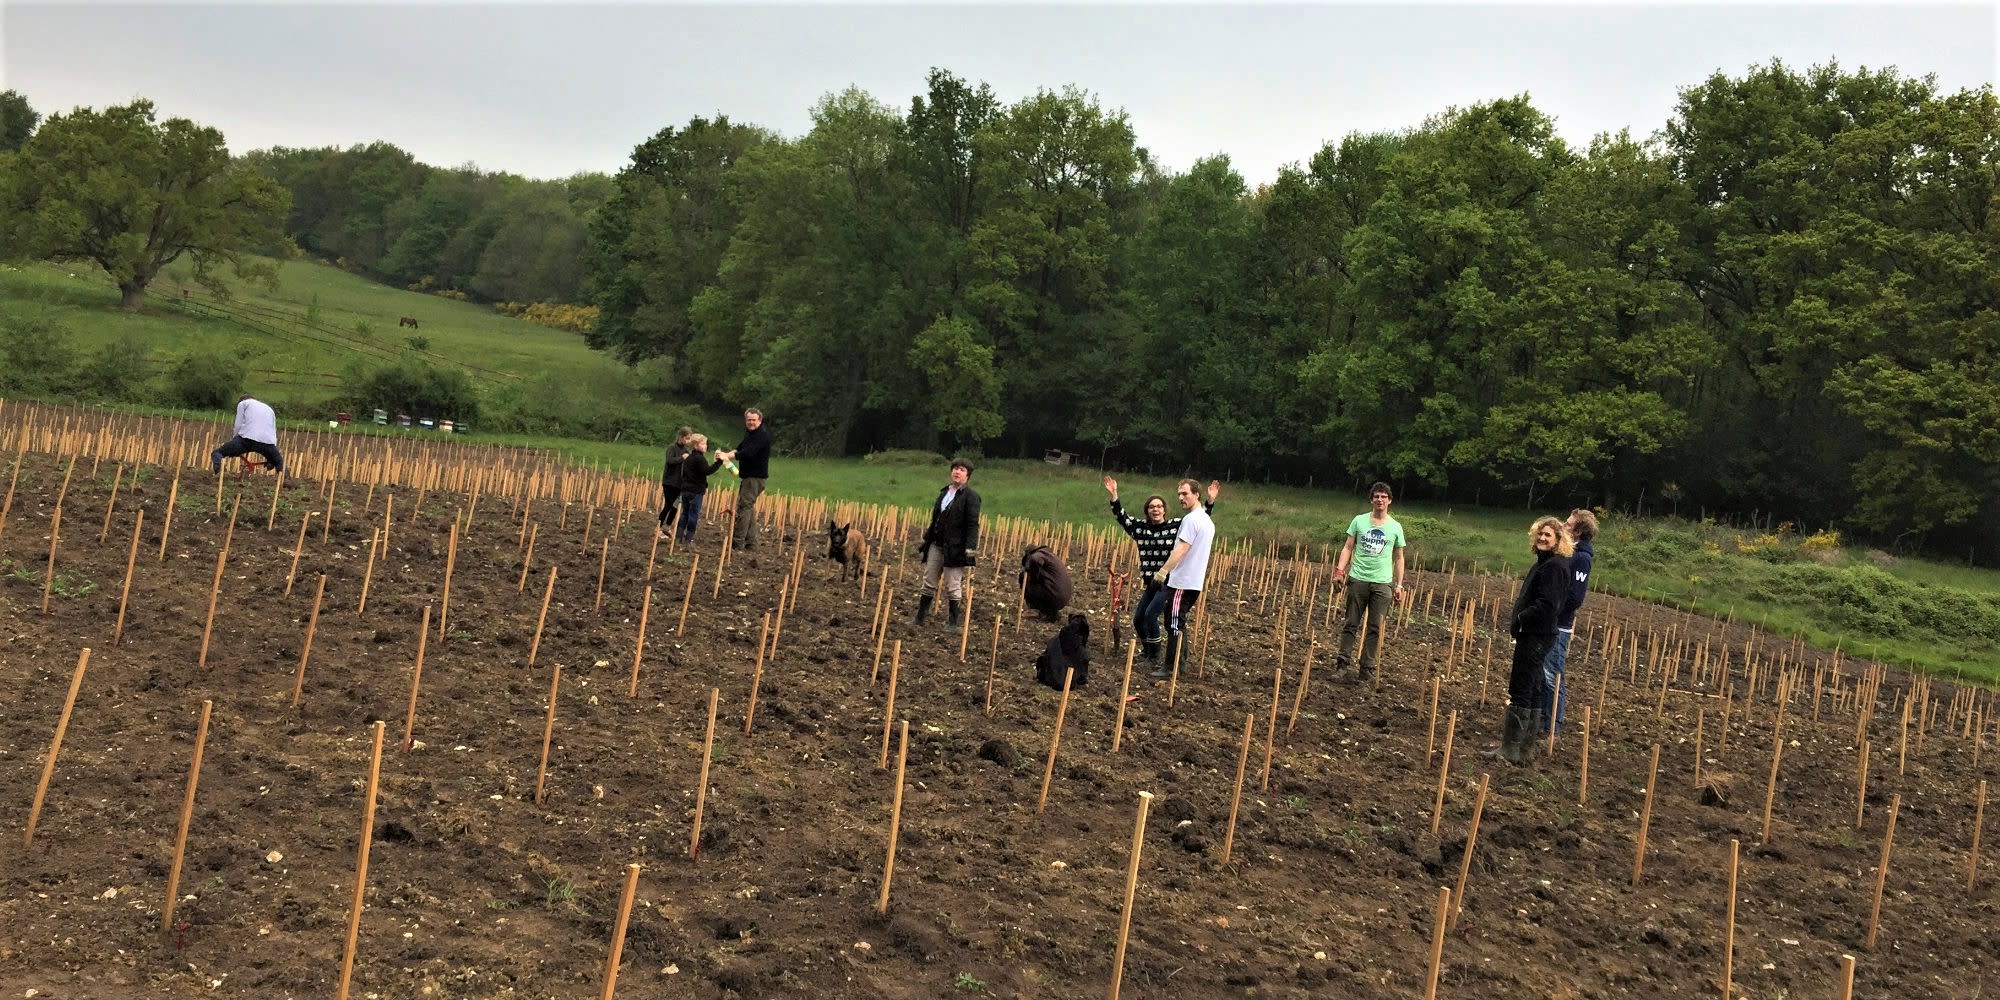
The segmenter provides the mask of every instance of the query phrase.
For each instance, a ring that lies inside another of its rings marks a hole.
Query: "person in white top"
[[[1174,547],[1165,564],[1154,573],[1154,581],[1165,585],[1169,595],[1166,603],[1168,634],[1161,662],[1151,674],[1155,679],[1170,680],[1179,665],[1185,620],[1197,604],[1204,582],[1215,531],[1213,521],[1200,502],[1199,487],[1193,479],[1182,479],[1177,487],[1177,497],[1184,511]]]
[[[255,452],[264,458],[273,472],[284,472],[283,457],[276,444],[276,420],[274,411],[270,406],[245,393],[240,398],[237,406],[234,425],[234,436],[211,453],[213,472],[219,473],[222,459],[240,456],[248,452]]]

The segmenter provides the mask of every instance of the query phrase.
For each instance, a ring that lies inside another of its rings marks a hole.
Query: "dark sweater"
[[[1112,513],[1122,527],[1136,542],[1139,550],[1139,575],[1146,585],[1150,585],[1153,572],[1164,566],[1170,558],[1183,518],[1172,518],[1156,525],[1141,518],[1134,518],[1124,512],[1121,502],[1114,498],[1109,501]],[[1214,505],[1212,501],[1204,501],[1204,508],[1211,513]]]
[[[679,489],[680,484],[679,477],[682,465],[690,450],[685,443],[677,442],[669,446],[666,453],[666,463],[663,474],[663,485],[669,488]]]
[[[708,487],[708,477],[722,467],[722,461],[719,457],[712,462],[703,462],[704,454],[699,452],[691,452],[681,463],[678,484],[684,494],[705,494]]]
[[[1573,629],[1575,617],[1587,595],[1589,575],[1594,561],[1594,551],[1590,540],[1577,542],[1574,553],[1569,560],[1570,580],[1566,597],[1558,621],[1558,629]]]
[[[1552,552],[1537,553],[1537,561],[1525,576],[1510,617],[1510,635],[1518,640],[1528,636],[1548,636],[1556,634],[1558,616],[1567,593],[1569,578],[1569,560]]]
[[[757,429],[748,431],[734,451],[738,467],[738,474],[741,478],[768,479],[768,466],[772,444],[768,427],[760,423]]]

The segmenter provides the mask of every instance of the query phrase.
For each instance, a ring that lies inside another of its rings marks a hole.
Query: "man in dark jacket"
[[[765,488],[768,477],[768,464],[772,445],[770,433],[764,426],[760,409],[750,408],[744,411],[745,435],[735,448],[720,454],[722,460],[738,463],[737,473],[740,479],[735,512],[734,546],[742,551],[755,548],[755,525],[754,508]]]
[[[941,581],[948,595],[948,624],[959,626],[963,612],[963,583],[966,569],[975,565],[979,538],[981,497],[967,485],[974,467],[963,458],[951,462],[948,484],[940,490],[933,507],[930,521],[922,536],[920,555],[924,564],[923,584],[913,624],[922,626],[933,602]]]
[[[1543,684],[1539,701],[1541,732],[1552,730],[1559,732],[1567,692],[1563,680],[1567,649],[1573,636],[1575,617],[1588,593],[1588,581],[1594,558],[1593,540],[1597,530],[1596,515],[1588,509],[1579,508],[1572,511],[1563,528],[1574,543],[1574,552],[1570,555],[1568,592],[1558,619],[1558,629],[1543,665]]]

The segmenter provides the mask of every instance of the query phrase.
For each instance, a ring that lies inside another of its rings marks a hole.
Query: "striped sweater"
[[[1149,582],[1154,572],[1164,566],[1171,555],[1182,522],[1182,518],[1174,518],[1155,524],[1126,514],[1119,500],[1111,499],[1110,506],[1113,516],[1138,545],[1140,577]],[[1212,512],[1213,503],[1204,503],[1204,508]]]

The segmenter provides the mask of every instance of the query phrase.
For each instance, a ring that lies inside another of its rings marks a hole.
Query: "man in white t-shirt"
[[[1180,662],[1184,624],[1200,599],[1215,531],[1212,519],[1201,505],[1198,485],[1191,479],[1182,479],[1177,487],[1177,497],[1185,513],[1171,553],[1166,562],[1154,575],[1154,582],[1163,583],[1169,593],[1166,603],[1168,634],[1161,662],[1151,674],[1156,679],[1171,679]]]
[[[222,460],[252,452],[260,454],[267,462],[273,472],[284,472],[283,457],[276,445],[276,428],[275,413],[271,407],[247,394],[240,397],[236,412],[233,437],[212,453],[212,471],[219,473]]]

